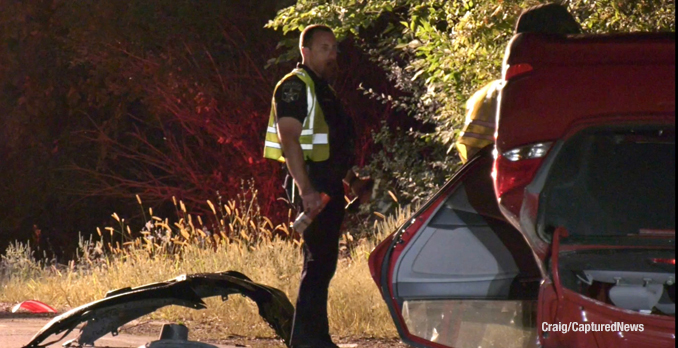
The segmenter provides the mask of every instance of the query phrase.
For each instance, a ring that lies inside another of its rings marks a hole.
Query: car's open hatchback
[[[499,103],[496,146],[487,147],[460,169],[453,178],[402,226],[376,248],[370,256],[370,267],[403,340],[414,347],[666,347],[675,345],[675,33],[567,36],[519,34],[508,44]],[[599,330],[595,332],[553,331],[548,328],[561,323],[583,325],[623,323],[634,329]]]

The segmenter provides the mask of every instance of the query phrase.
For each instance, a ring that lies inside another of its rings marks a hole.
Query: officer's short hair
[[[327,32],[333,34],[333,30],[329,27],[325,25],[315,24],[317,25],[311,25],[305,28],[302,32],[300,36],[300,48],[306,47],[310,48],[312,44],[312,39],[316,32]]]
[[[559,34],[563,35],[572,34],[578,34],[582,31],[580,25],[564,6],[556,3],[550,3],[531,7],[522,12],[517,21],[515,29],[515,34],[527,32],[538,32],[552,34]]]

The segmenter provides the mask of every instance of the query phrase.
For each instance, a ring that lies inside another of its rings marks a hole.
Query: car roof
[[[505,81],[500,93],[497,136],[497,149],[502,152],[524,145],[561,139],[579,124],[594,122],[616,123],[622,118],[633,119],[642,124],[654,122],[675,124],[675,33],[646,33],[562,36],[532,33],[524,33],[514,37],[508,46],[505,66],[529,65],[525,72]]]
[[[509,65],[527,63],[534,65],[574,65],[597,64],[675,64],[675,32],[658,32],[654,33],[621,33],[592,35],[588,34],[570,35],[560,35],[536,33],[522,33],[513,37],[507,49],[505,63]]]

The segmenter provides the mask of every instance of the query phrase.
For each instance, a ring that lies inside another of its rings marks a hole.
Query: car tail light
[[[492,174],[494,181],[496,194],[499,199],[500,204],[506,207],[517,216],[519,213],[523,197],[523,190],[533,179],[542,162],[552,145],[551,141],[543,143],[532,144],[507,151],[498,156],[495,162]]]
[[[504,75],[504,80],[506,81],[519,75],[521,75],[529,72],[533,70],[533,67],[529,64],[524,63],[522,64],[516,64],[508,66],[505,70]]]

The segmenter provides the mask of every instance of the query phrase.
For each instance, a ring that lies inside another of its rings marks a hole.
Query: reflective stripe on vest
[[[464,145],[482,148],[494,142],[494,135],[496,128],[497,98],[501,81],[496,80],[487,84],[475,93],[468,101],[466,106],[467,108],[466,122],[457,140],[457,145]]]
[[[307,93],[307,116],[303,122],[302,129],[299,140],[304,156],[304,160],[310,160],[315,162],[324,161],[329,158],[329,138],[328,133],[329,129],[324,117],[324,113],[318,102],[315,92],[315,87],[312,78],[302,69],[295,69],[277,84],[274,92],[264,148],[264,157],[282,162],[285,162],[285,160],[277,131],[275,101],[275,94],[281,83],[291,75],[295,75],[301,79],[306,85]]]

